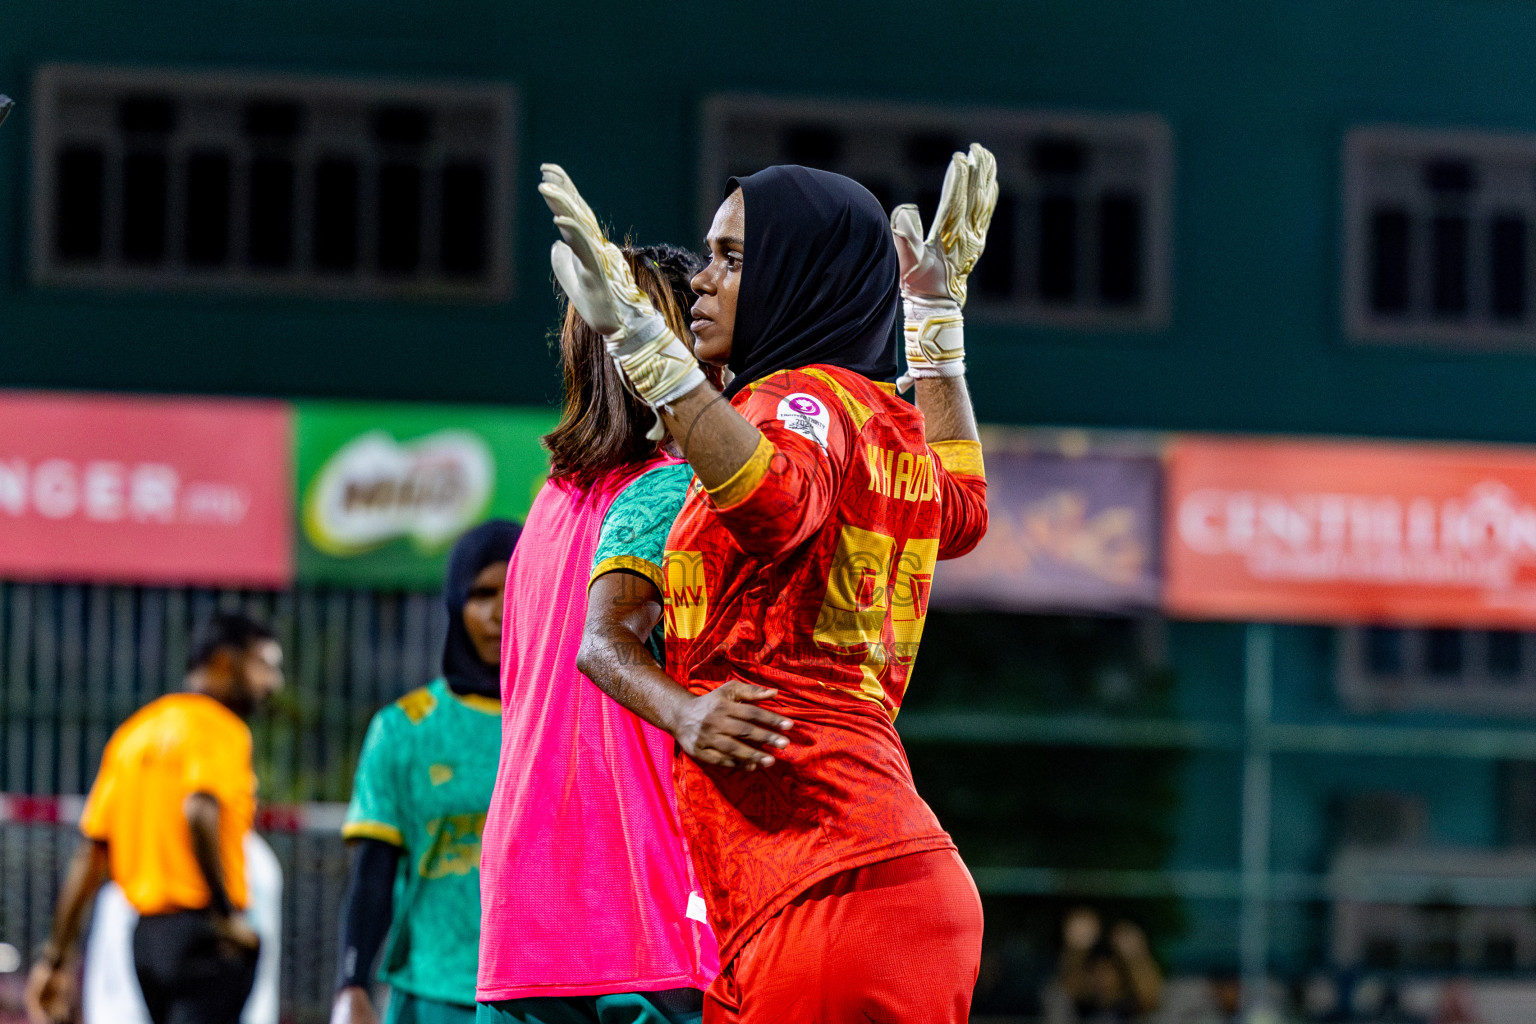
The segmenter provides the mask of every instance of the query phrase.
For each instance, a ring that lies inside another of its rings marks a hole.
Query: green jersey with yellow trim
[[[376,713],[366,734],[342,835],[347,839],[371,838],[397,845],[403,851],[395,888],[393,924],[378,976],[388,984],[422,998],[468,1005],[475,1003],[479,937],[481,833],[494,786],[500,751],[500,705],[495,699],[454,694],[441,678]]]
[[[627,485],[610,506],[601,525],[591,580],[613,571],[627,571],[651,580],[659,592],[665,590],[665,580],[661,566],[668,534],[681,509],[694,475],[691,467],[684,462],[661,466],[646,472]],[[659,622],[649,642],[658,662],[663,661],[663,624]]]

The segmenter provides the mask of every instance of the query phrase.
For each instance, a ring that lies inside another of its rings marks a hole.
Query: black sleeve
[[[351,986],[369,987],[374,962],[387,935],[391,924],[393,892],[398,864],[402,853],[399,847],[380,840],[360,839],[355,841],[351,868],[340,916],[341,939],[338,961],[337,990]]]

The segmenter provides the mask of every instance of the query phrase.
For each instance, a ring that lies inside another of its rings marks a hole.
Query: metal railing
[[[271,804],[346,800],[366,725],[377,709],[436,676],[446,621],[435,595],[302,588],[280,593],[41,583],[0,583],[0,791],[45,796],[86,793],[112,730],[141,705],[181,685],[194,624],[216,610],[242,610],[272,625],[285,651],[287,687],[252,724],[261,799]],[[334,832],[269,831],[267,836],[285,871],[282,994],[285,1020],[325,1020],[334,970],[336,919],[346,868],[345,847]],[[60,876],[78,838],[73,826],[46,822],[0,822],[0,939],[28,954],[46,937]]]

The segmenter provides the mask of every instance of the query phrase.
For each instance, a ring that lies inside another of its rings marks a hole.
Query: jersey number
[[[860,694],[877,703],[900,700],[901,692],[888,694],[883,682],[888,664],[893,661],[904,670],[912,664],[925,622],[930,587],[938,550],[938,539],[909,539],[893,562],[896,540],[890,536],[852,526],[843,526],[829,573],[825,597],[818,615],[814,638],[820,646],[845,654],[863,654]],[[892,629],[889,643],[885,637],[885,622],[889,616]]]

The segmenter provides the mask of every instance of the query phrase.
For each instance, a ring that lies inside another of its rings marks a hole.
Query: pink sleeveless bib
[[[534,503],[508,568],[502,642],[502,747],[497,779],[482,838],[482,919],[477,999],[483,1002],[539,996],[567,996],[706,987],[719,970],[716,941],[707,923],[679,822],[672,778],[673,739],[618,706],[577,670],[575,663],[586,615],[588,584],[603,518],[617,495],[640,473],[666,460],[611,474],[586,493],[546,483]]]

